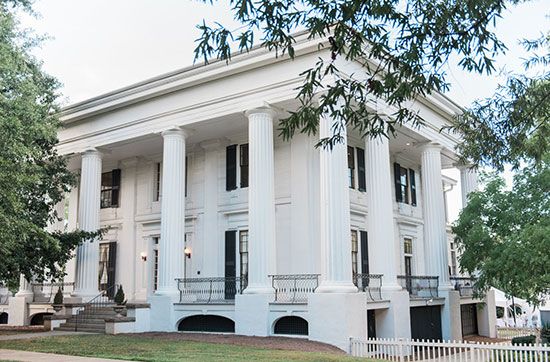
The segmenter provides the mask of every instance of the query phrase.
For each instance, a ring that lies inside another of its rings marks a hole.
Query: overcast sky
[[[142,80],[192,64],[193,58],[194,40],[200,35],[195,25],[203,21],[218,21],[229,27],[238,27],[233,21],[225,0],[213,6],[190,0],[35,0],[35,10],[41,15],[37,18],[23,16],[23,26],[33,28],[38,34],[46,34],[52,37],[34,52],[44,63],[44,69],[63,83],[64,104],[80,101]],[[536,38],[549,29],[550,0],[540,0],[525,3],[508,9],[497,23],[496,30],[500,38],[509,48],[507,55],[497,58],[497,68],[505,68],[510,71],[521,71],[522,60],[526,55],[517,41],[522,38]],[[470,74],[450,65],[447,72],[452,86],[448,95],[459,104],[467,107],[474,99],[491,96],[499,81],[498,75],[484,76]],[[451,217],[455,216],[458,208],[452,206]],[[458,194],[454,194],[453,199],[459,200]],[[456,178],[458,173],[450,173]]]

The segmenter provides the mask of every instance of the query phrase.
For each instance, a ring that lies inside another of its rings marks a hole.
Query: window
[[[457,256],[457,252],[455,247],[455,243],[451,242],[450,245],[450,254],[451,252],[450,260],[451,264],[450,266],[450,270],[451,276],[455,276],[458,275]]]
[[[365,155],[364,150],[360,148],[355,148],[348,145],[347,152],[348,174],[348,186],[354,189],[356,188],[360,191],[366,191],[365,166]]]
[[[100,208],[115,208],[119,206],[119,195],[120,187],[121,169],[116,169],[109,172],[102,173],[101,178]]]
[[[352,268],[352,275],[356,275],[358,272],[358,234],[356,230],[351,230],[351,248]]]
[[[237,189],[237,184],[242,188],[248,187],[249,181],[249,149],[248,144],[242,144],[239,148],[239,157],[237,158],[237,145],[231,145],[226,148],[226,190],[229,191]]]
[[[240,264],[240,277],[244,280],[248,280],[248,267],[249,263],[248,258],[248,230],[241,230],[239,233],[239,242]]]
[[[153,291],[156,291],[158,288],[158,284],[159,256],[159,251],[158,247],[159,241],[159,237],[154,237],[153,240],[153,258],[154,256],[153,265]]]
[[[413,206],[417,206],[416,193],[416,185],[415,174],[414,170],[405,168],[398,163],[394,163],[394,177],[396,197],[396,201],[402,203],[410,204]]]
[[[154,180],[154,195],[153,200],[156,201],[160,201],[162,190],[161,188],[162,186],[161,182],[162,178],[162,165],[159,161],[159,163],[155,163]]]
[[[412,274],[412,264],[413,250],[413,246],[412,244],[413,242],[411,238],[405,238],[404,241],[404,259],[405,275],[407,276],[411,276]]]

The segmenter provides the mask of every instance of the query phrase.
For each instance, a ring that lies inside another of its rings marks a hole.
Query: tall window
[[[229,191],[237,189],[237,185],[242,188],[248,187],[249,181],[249,149],[248,144],[239,145],[231,145],[226,148],[226,190]],[[237,150],[239,154],[237,158]]]
[[[248,230],[241,230],[239,233],[239,242],[240,264],[240,275],[243,280],[248,280],[248,268],[249,264],[248,255]]]
[[[102,173],[101,180],[100,207],[103,208],[115,208],[119,206],[119,195],[120,187],[121,169],[116,169],[109,172]]]
[[[154,201],[160,201],[161,194],[162,192],[161,188],[162,186],[161,182],[162,178],[162,166],[160,162],[159,163],[155,163],[154,174]]]
[[[348,145],[347,152],[348,174],[348,185],[350,188],[357,189],[360,191],[366,191],[365,166],[365,155],[364,150],[360,148],[355,148]]]
[[[394,179],[395,185],[396,201],[402,203],[411,204],[412,206],[416,206],[416,185],[415,174],[414,170],[403,167],[399,163],[394,163]]]
[[[154,256],[153,263],[153,291],[156,291],[158,288],[158,284],[159,256],[159,237],[154,237],[153,240],[153,258]]]
[[[348,178],[349,186],[351,188],[355,188],[355,156],[354,158],[355,151],[353,147],[349,146],[347,148],[348,174]]]
[[[351,248],[352,268],[352,275],[354,275],[358,273],[358,234],[356,230],[351,230]]]
[[[412,275],[412,266],[413,250],[413,246],[412,244],[413,242],[411,238],[404,238],[404,259],[405,275],[410,276]]]

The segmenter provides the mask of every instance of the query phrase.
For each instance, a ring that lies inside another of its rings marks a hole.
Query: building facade
[[[236,57],[228,64],[220,62],[180,70],[67,107],[62,112],[63,129],[59,132],[59,153],[70,156],[70,167],[80,174],[80,184],[70,192],[64,205],[68,219],[52,228],[107,229],[101,240],[81,244],[67,270],[64,287],[69,301],[78,303],[92,300],[102,289],[110,293],[121,284],[129,301],[143,306],[133,321],[124,323],[124,331],[221,331],[249,335],[297,335],[347,348],[349,338],[386,337],[460,339],[464,333],[494,335],[495,321],[490,294],[486,301],[474,300],[468,290],[469,278],[455,278],[458,271],[453,241],[446,222],[445,190],[457,182],[442,176],[442,169],[456,167],[456,136],[439,131],[461,109],[442,95],[434,94],[411,105],[427,122],[420,128],[401,126],[395,137],[364,140],[356,130],[347,130],[346,141],[329,150],[315,147],[320,137],[331,136],[333,119],[322,116],[318,135],[297,134],[289,141],[279,136],[278,121],[297,107],[296,90],[303,80],[297,75],[328,54],[315,40],[299,39],[294,60],[278,57],[260,48]],[[22,281],[20,291],[5,304],[10,324],[28,324],[33,316],[33,306],[51,312],[48,300],[36,301],[37,288],[44,293],[49,286]],[[476,173],[463,167],[460,178],[464,197],[476,187]],[[372,109],[391,119],[391,109],[373,100]],[[341,68],[350,73],[365,72],[359,64],[342,62]]]

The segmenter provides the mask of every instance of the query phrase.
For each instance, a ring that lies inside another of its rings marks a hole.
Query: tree
[[[60,123],[56,116],[57,81],[42,71],[40,63],[29,52],[38,40],[19,28],[13,13],[14,7],[20,6],[31,11],[29,1],[1,1],[0,6],[0,191],[0,280],[12,287],[18,285],[20,272],[28,278],[60,278],[63,274],[63,267],[71,257],[72,252],[80,242],[97,237],[100,232],[47,232],[46,227],[63,215],[56,215],[55,205],[63,200],[66,194],[75,183],[75,176],[67,170],[66,159],[56,154],[57,133]]]
[[[302,73],[303,81],[298,93],[299,107],[281,122],[281,134],[286,138],[291,138],[296,131],[311,134],[317,132],[319,116],[328,112],[339,123],[333,136],[319,141],[323,145],[330,145],[341,140],[340,131],[345,126],[359,130],[362,135],[374,137],[393,133],[398,125],[409,122],[416,126],[423,123],[422,118],[409,107],[410,101],[435,91],[443,92],[449,88],[444,68],[452,54],[457,56],[459,66],[472,72],[491,73],[494,69],[494,56],[503,52],[506,48],[491,31],[491,27],[508,5],[519,1],[485,0],[471,1],[453,0],[431,1],[417,1],[301,0],[230,0],[235,19],[243,25],[236,30],[230,30],[217,22],[213,27],[204,23],[198,26],[201,32],[194,58],[207,62],[211,58],[229,61],[233,53],[232,46],[234,42],[238,52],[249,51],[256,43],[255,38],[260,37],[262,47],[294,59],[295,30],[303,30],[309,38],[328,39],[331,55],[325,59],[320,57],[316,64]],[[367,74],[346,75],[338,69],[339,59],[361,62]],[[393,111],[389,120],[366,106],[371,98],[385,102]]]
[[[546,156],[539,167],[526,167],[517,172],[514,178],[512,190],[505,190],[505,180],[493,174],[486,177],[484,190],[471,193],[467,205],[462,211],[452,230],[455,235],[461,253],[460,264],[462,270],[478,277],[475,287],[482,293],[492,286],[502,290],[508,295],[525,299],[534,305],[538,305],[546,297],[550,294],[550,158]]]

